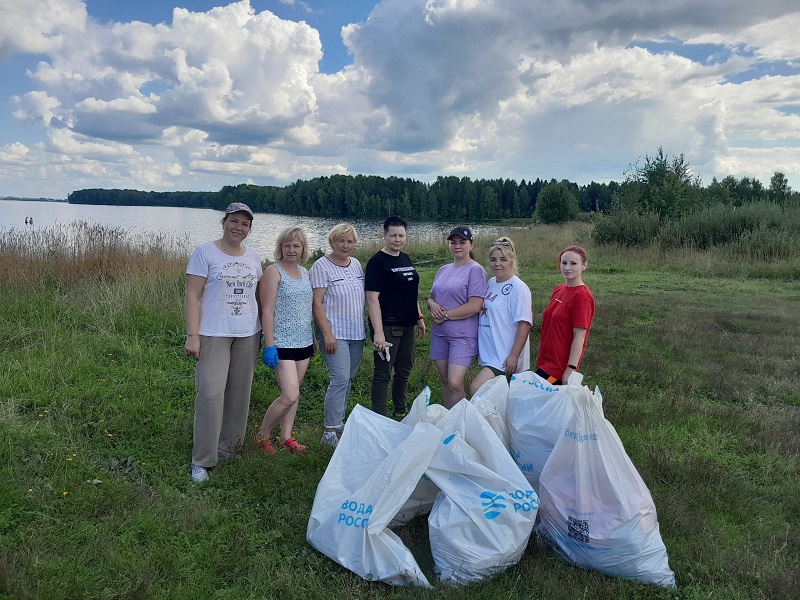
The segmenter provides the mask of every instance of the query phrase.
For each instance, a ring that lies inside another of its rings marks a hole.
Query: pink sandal
[[[265,454],[272,455],[276,453],[276,449],[274,448],[271,440],[260,435],[256,435],[253,440],[254,444],[262,449]]]
[[[284,442],[278,445],[279,447],[288,449],[292,454],[295,454],[307,450],[306,446],[298,443],[294,437],[290,437]]]

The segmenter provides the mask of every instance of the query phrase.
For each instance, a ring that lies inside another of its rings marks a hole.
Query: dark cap
[[[250,215],[251,221],[254,217],[252,210],[245,204],[241,202],[234,202],[229,204],[225,211],[227,215],[238,212],[245,212]]]
[[[449,240],[455,236],[459,236],[463,238],[468,241],[473,242],[473,236],[471,231],[468,227],[464,226],[458,226],[451,231],[447,238]]]

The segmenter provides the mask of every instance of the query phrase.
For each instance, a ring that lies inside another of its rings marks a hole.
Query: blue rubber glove
[[[263,362],[272,369],[274,370],[279,362],[279,359],[277,351],[277,347],[273,345],[265,347],[263,353]]]

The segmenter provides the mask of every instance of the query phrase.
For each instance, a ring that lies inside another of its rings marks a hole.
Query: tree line
[[[150,192],[134,190],[86,189],[72,192],[68,198],[69,203],[111,205],[160,206],[223,209],[232,201],[246,202],[254,211],[346,219],[382,219],[391,214],[411,216],[416,219],[474,222],[511,218],[535,219],[546,224],[574,220],[581,213],[613,215],[623,213],[651,214],[660,219],[688,213],[703,207],[720,204],[731,207],[760,202],[770,202],[782,205],[798,202],[798,193],[791,190],[784,174],[775,172],[767,188],[756,178],[728,176],[719,181],[715,178],[707,187],[692,172],[683,154],[670,158],[660,147],[655,155],[641,157],[627,169],[624,182],[578,184],[565,180],[516,181],[511,179],[472,179],[468,177],[440,176],[430,184],[407,178],[355,175],[335,175],[297,181],[284,187],[247,184],[224,186],[219,192]]]
[[[390,214],[405,215],[424,220],[477,221],[511,218],[531,218],[535,210],[537,197],[548,186],[557,184],[556,180],[517,181],[510,179],[471,179],[467,177],[441,176],[430,184],[407,178],[354,175],[332,175],[297,181],[284,187],[244,184],[225,186],[218,192],[149,192],[136,190],[88,189],[73,191],[68,198],[69,203],[86,204],[139,206],[176,206],[181,207],[223,209],[232,201],[244,202],[256,212],[271,212],[284,214],[349,219],[383,219]],[[568,186],[575,199],[576,210],[586,212],[607,211],[620,185],[616,182],[579,185],[565,180],[562,184]]]

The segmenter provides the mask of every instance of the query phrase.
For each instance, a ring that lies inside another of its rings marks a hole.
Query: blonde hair
[[[300,241],[302,246],[302,250],[300,259],[300,263],[306,262],[309,256],[308,243],[307,237],[305,231],[300,227],[290,227],[283,230],[277,238],[274,253],[274,259],[278,261],[283,259],[282,245],[292,240],[296,239]]]
[[[489,245],[489,257],[491,257],[491,253],[496,250],[500,252],[501,256],[505,257],[509,261],[510,269],[513,275],[518,275],[518,265],[516,252],[512,241],[507,237],[500,237]]]
[[[341,240],[349,236],[353,238],[354,243],[358,243],[358,236],[354,227],[347,223],[340,223],[333,227],[328,234],[328,241],[331,246],[336,240]]]

